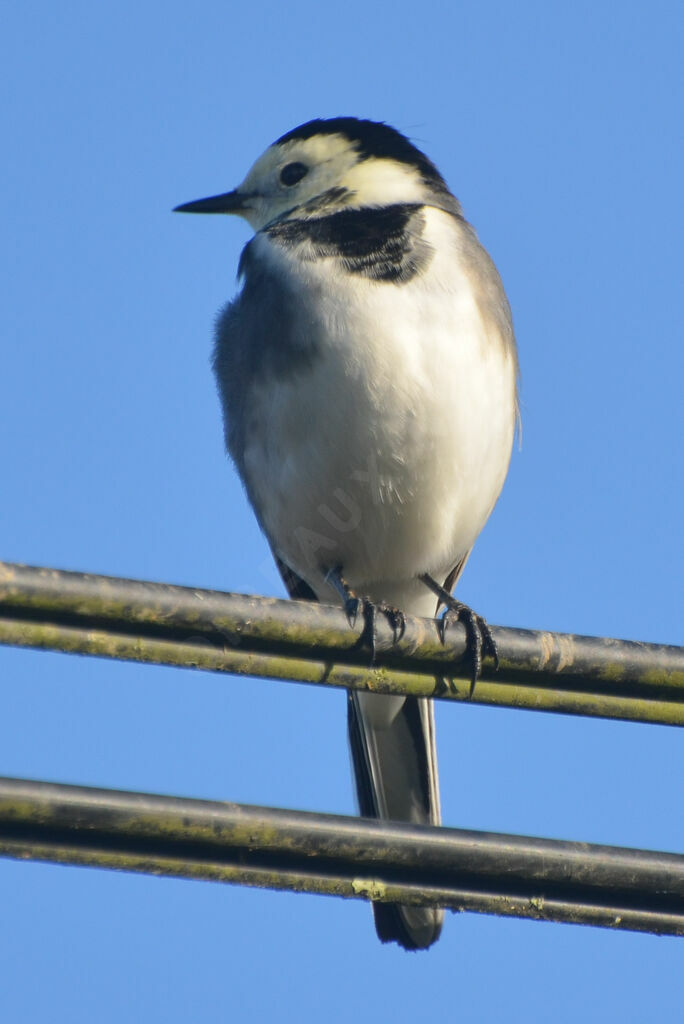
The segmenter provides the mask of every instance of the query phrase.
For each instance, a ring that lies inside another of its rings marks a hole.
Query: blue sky
[[[512,304],[521,355],[524,434],[500,502],[469,563],[458,593],[493,623],[673,643],[681,643],[682,371],[682,8],[677,3],[527,3],[323,4],[115,3],[7,4],[0,48],[5,81],[0,112],[3,145],[2,350],[0,557],[27,563],[257,593],[282,594],[264,543],[225,455],[209,357],[214,313],[234,291],[237,260],[249,229],[233,220],[171,216],[173,205],[233,187],[271,140],[310,117],[349,114],[386,120],[409,134],[437,163],[499,266]],[[673,1020],[681,1011],[681,940],[465,915],[448,918],[442,939],[428,954],[412,955],[377,944],[368,907],[360,903],[0,860],[2,907],[0,1014],[7,1021],[229,1020],[399,1020],[538,1021]],[[354,809],[346,747],[343,694],[313,688],[0,648],[4,704],[0,727],[0,774],[342,813]],[[470,707],[438,707],[443,816],[449,825],[676,851],[684,850],[681,736],[672,729]]]

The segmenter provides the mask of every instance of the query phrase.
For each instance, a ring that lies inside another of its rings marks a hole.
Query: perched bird
[[[341,117],[307,122],[282,136],[259,158],[236,190],[176,207],[183,212],[238,214],[256,231],[239,259],[240,292],[222,311],[217,322],[214,366],[224,413],[226,444],[292,597],[329,602],[342,600],[351,616],[360,602],[371,624],[377,607],[400,629],[402,613],[433,617],[442,603],[467,625],[476,677],[482,654],[496,653],[486,622],[449,595],[498,497],[508,469],[517,413],[517,356],[509,306],[498,273],[434,164],[402,134],[384,123]],[[435,825],[441,821],[432,701],[354,691],[348,697],[349,734],[360,810],[364,816]],[[378,937],[410,949],[429,947],[441,933],[443,910],[374,903]]]

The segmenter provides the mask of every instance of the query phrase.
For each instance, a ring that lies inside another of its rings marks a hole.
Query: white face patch
[[[427,191],[419,173],[414,167],[389,158],[379,159],[371,157],[360,160],[355,144],[341,134],[322,134],[303,140],[299,139],[271,146],[252,167],[237,191],[248,196],[240,213],[256,231],[292,210],[293,215],[306,216],[306,204],[329,193],[335,208],[389,205],[395,203],[418,203],[427,200]],[[288,171],[293,165],[301,165],[298,170],[307,169],[294,184],[288,184]]]

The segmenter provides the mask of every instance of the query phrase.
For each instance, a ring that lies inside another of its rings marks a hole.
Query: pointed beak
[[[175,207],[172,212],[238,214],[245,209],[246,202],[252,197],[251,193],[246,193],[233,190],[233,191],[186,203]]]

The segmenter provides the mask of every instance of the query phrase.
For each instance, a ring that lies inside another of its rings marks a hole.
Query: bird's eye
[[[280,174],[280,179],[281,183],[287,186],[292,186],[301,180],[308,172],[308,167],[300,162],[292,162],[283,167]]]

